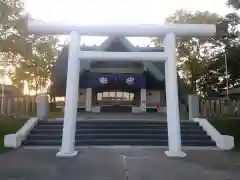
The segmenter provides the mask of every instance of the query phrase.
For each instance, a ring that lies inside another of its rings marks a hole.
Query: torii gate
[[[94,60],[109,61],[113,60],[132,61],[145,61],[149,60],[154,61],[165,61],[165,75],[166,91],[167,113],[168,135],[168,151],[165,152],[167,156],[174,157],[183,157],[187,155],[182,151],[181,140],[179,114],[178,95],[177,73],[176,66],[177,61],[176,54],[176,37],[209,37],[215,35],[216,31],[216,26],[207,24],[178,24],[156,25],[146,25],[124,26],[117,25],[111,26],[74,26],[56,23],[46,23],[34,20],[30,20],[28,23],[28,27],[29,33],[46,35],[63,34],[70,34],[67,77],[66,94],[64,117],[64,121],[62,141],[62,145],[60,150],[57,154],[57,156],[64,157],[71,157],[77,155],[77,151],[75,151],[75,141],[76,121],[78,97],[80,61],[83,60]],[[81,35],[100,36],[115,36],[138,37],[164,37],[164,52],[104,52],[84,51],[80,51],[80,41]]]

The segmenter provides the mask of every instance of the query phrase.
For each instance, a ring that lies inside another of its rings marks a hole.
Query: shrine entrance
[[[132,107],[135,103],[134,98],[134,93],[125,92],[118,90],[112,91],[114,90],[106,92],[98,92],[97,95],[97,104],[101,106],[101,112],[132,112]]]

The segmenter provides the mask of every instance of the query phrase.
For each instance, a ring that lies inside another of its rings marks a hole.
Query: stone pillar
[[[189,113],[189,120],[193,120],[192,119],[199,116],[199,96],[196,94],[191,94],[189,95],[188,96]]]
[[[168,135],[168,146],[169,150],[165,152],[167,156],[174,157],[183,157],[187,155],[183,152],[182,153],[181,144],[180,123],[179,113],[178,90],[177,71],[176,67],[177,63],[176,52],[176,38],[175,34],[171,33],[170,33],[165,36],[164,41],[164,46],[165,52],[167,55],[167,59],[165,63],[165,76],[166,90],[167,112]]]
[[[91,112],[92,110],[92,88],[88,88],[86,89],[85,102],[85,106],[86,112]]]
[[[37,97],[37,118],[38,116],[41,120],[45,119],[48,119],[49,109],[49,103],[47,94],[43,93],[41,95],[40,93]]]
[[[140,92],[140,106],[141,112],[146,112],[146,89],[141,89]]]
[[[64,157],[71,157],[77,155],[77,151],[75,151],[75,143],[76,121],[77,114],[78,96],[79,85],[80,67],[80,61],[78,56],[80,49],[80,36],[76,31],[72,31],[70,35],[69,47],[68,60],[67,81],[66,88],[66,97],[65,101],[64,118],[63,130],[62,141],[60,152],[57,153],[57,156]]]

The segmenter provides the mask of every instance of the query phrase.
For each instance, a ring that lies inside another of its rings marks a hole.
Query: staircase
[[[132,107],[130,106],[113,105],[111,106],[102,106],[101,108],[101,112],[114,113],[121,113],[119,112],[126,113],[126,112],[131,113],[132,111]]]
[[[131,145],[154,146],[168,146],[167,122],[163,121],[155,121],[125,120],[120,121],[108,120],[90,120],[88,121],[77,121],[76,130],[76,146],[84,146],[107,145]],[[63,123],[62,121],[40,121],[36,126],[31,132],[27,138],[24,142],[24,146],[60,146],[61,144]],[[216,145],[197,123],[193,122],[185,121],[181,121],[181,131],[182,145],[185,146],[216,146]]]

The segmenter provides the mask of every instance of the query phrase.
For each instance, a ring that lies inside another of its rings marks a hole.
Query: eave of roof
[[[164,48],[162,47],[153,47],[147,46],[149,47],[144,47],[134,46],[127,38],[123,37],[120,37],[112,36],[108,38],[100,45],[98,47],[97,45],[87,46],[83,44],[82,46],[81,44],[81,50],[88,51],[104,51],[109,48],[114,41],[119,40],[129,51],[136,52],[136,51],[143,52],[160,52],[164,51]],[[67,45],[62,45],[63,49],[65,46],[65,48],[69,46]]]

